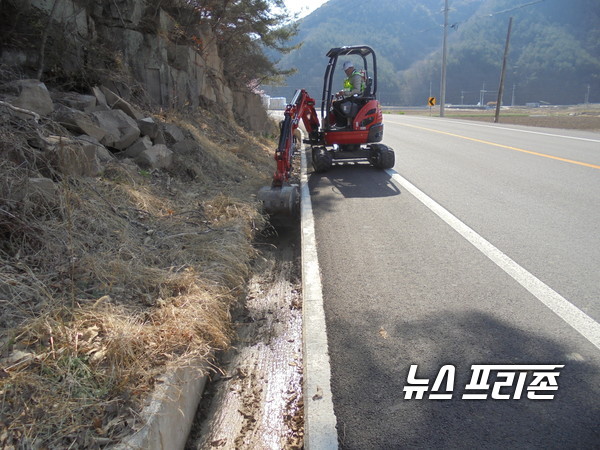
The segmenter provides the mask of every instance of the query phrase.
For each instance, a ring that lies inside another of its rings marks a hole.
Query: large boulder
[[[74,176],[97,176],[102,172],[103,168],[98,153],[98,146],[92,143],[81,140],[70,139],[58,136],[46,138],[53,143],[53,147],[50,151],[51,158],[59,171],[65,175]]]
[[[105,163],[110,162],[117,158],[96,139],[91,136],[85,135],[81,135],[77,137],[77,140],[94,145],[96,149],[96,154],[98,158],[101,163]]]
[[[74,92],[56,92],[52,94],[54,102],[68,107],[77,110],[86,112],[90,112],[96,110],[97,101],[96,97],[92,95],[87,95],[81,94]]]
[[[169,123],[165,123],[163,126],[163,130],[166,141],[170,146],[185,139],[185,136],[182,130],[177,125]]]
[[[110,109],[107,102],[106,98],[100,87],[95,86],[93,87],[92,88],[92,93],[96,99],[97,106],[97,110],[108,110]]]
[[[136,108],[128,102],[115,93],[109,89],[103,86],[99,87],[104,95],[104,96],[109,107],[113,109],[118,109],[123,111],[134,120],[139,120],[144,117],[142,113]]]
[[[139,138],[136,142],[125,150],[125,156],[132,158],[134,158],[144,151],[147,150],[153,146],[152,140],[148,136],[144,136]]]
[[[137,125],[140,131],[143,136],[147,136],[153,140],[155,140],[160,134],[160,128],[157,122],[155,122],[153,118],[149,117],[141,119],[137,121]]]
[[[54,111],[54,105],[50,95],[44,83],[43,83],[38,80],[20,80],[18,83],[20,89],[20,93],[18,97],[12,101],[12,104],[17,107],[34,112],[42,116],[46,116]]]
[[[94,116],[75,110],[64,108],[56,113],[56,120],[68,130],[78,134],[84,134],[92,137],[99,141],[102,141],[108,132],[98,125],[98,122]]]
[[[27,178],[11,178],[0,182],[0,194],[2,197],[4,206],[9,210],[18,208],[28,202],[36,204],[55,205],[59,203],[59,191],[57,185],[50,178],[34,177]]]
[[[135,161],[139,166],[151,169],[168,168],[172,165],[173,159],[173,152],[164,145],[162,144],[158,144],[140,153],[135,159]]]
[[[59,191],[55,182],[49,178],[39,177],[29,178],[28,183],[29,190],[28,195],[29,199],[38,203],[42,202],[46,204],[53,205],[58,204],[59,200]]]
[[[110,110],[108,111],[97,111],[92,113],[98,124],[106,133],[104,137],[98,140],[104,145],[110,148],[114,148],[118,150],[124,150],[135,142],[140,137],[140,131],[135,121],[121,110]]]

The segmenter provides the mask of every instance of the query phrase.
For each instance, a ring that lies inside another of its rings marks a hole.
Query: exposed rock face
[[[266,115],[264,105],[263,107],[261,99],[258,95],[250,94],[250,96],[247,92],[236,90],[234,93],[233,112],[238,123],[251,130],[255,130],[266,131],[265,127],[269,121]]]
[[[238,87],[234,89],[224,74],[222,61],[219,57],[215,38],[210,30],[199,25],[187,27],[184,34],[179,23],[159,3],[148,0],[113,0],[109,2],[91,2],[84,0],[58,0],[53,11],[53,1],[43,0],[6,0],[22,16],[28,15],[39,17],[42,23],[48,20],[48,16],[52,11],[52,19],[49,23],[52,39],[58,44],[48,48],[45,54],[47,67],[59,67],[65,74],[89,71],[100,74],[120,71],[141,83],[151,102],[164,107],[212,107],[250,129],[259,132],[267,131],[269,121],[257,95]],[[113,83],[100,79],[99,83],[109,85],[117,97],[103,98],[107,93],[99,90],[93,92],[100,106],[104,101],[111,108],[121,109],[138,121],[141,117],[126,100],[130,93],[127,83]],[[34,68],[39,66],[39,47],[27,50],[3,48],[0,54],[0,60],[3,64]],[[177,11],[177,4],[186,5],[185,0],[172,0],[165,3],[170,11]],[[112,52],[115,67],[106,67],[106,54]]]

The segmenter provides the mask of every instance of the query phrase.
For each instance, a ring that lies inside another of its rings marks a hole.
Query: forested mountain
[[[447,103],[472,104],[496,100],[509,17],[514,17],[505,85],[504,104],[516,104],[541,101],[556,104],[582,103],[586,98],[591,102],[600,102],[600,0],[450,0],[448,30]],[[264,90],[271,95],[291,97],[296,88],[306,88],[313,96],[320,97],[326,60],[325,54],[329,48],[344,45],[367,44],[377,51],[379,71],[379,96],[382,104],[423,105],[429,95],[439,97],[444,0],[331,0],[299,22],[299,32],[294,43],[304,42],[301,48],[281,58],[279,65],[282,69],[297,68],[298,72],[286,80],[287,87],[266,86]]]

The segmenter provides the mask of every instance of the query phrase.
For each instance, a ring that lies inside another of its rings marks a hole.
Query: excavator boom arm
[[[315,102],[303,88],[296,91],[291,103],[287,105],[281,125],[278,147],[275,153],[275,159],[277,163],[277,168],[273,178],[273,187],[279,187],[289,180],[295,148],[293,144],[294,131],[298,128],[301,119],[309,135],[318,131],[320,124],[314,107]]]
[[[301,119],[310,137],[319,135],[319,121],[314,106],[314,101],[305,90],[301,89],[296,91],[292,101],[286,108],[283,121],[281,121],[279,142],[275,155],[277,165],[271,186],[260,188],[257,199],[263,203],[264,210],[272,217],[297,217],[299,206],[299,191],[298,186],[289,183],[293,157],[297,147],[294,142],[294,132],[298,127]]]

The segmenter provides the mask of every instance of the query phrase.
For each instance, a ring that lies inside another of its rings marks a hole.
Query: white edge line
[[[600,350],[600,325],[593,319],[511,259],[440,205],[391,168],[387,172],[392,178],[426,206],[433,212],[510,276],[568,324]]]
[[[304,409],[304,448],[308,450],[333,450],[338,448],[336,420],[330,383],[331,375],[322,292],[322,287],[317,252],[314,224],[307,172],[305,151],[301,149],[301,237],[302,259],[303,313],[303,342],[304,376],[303,387]]]

